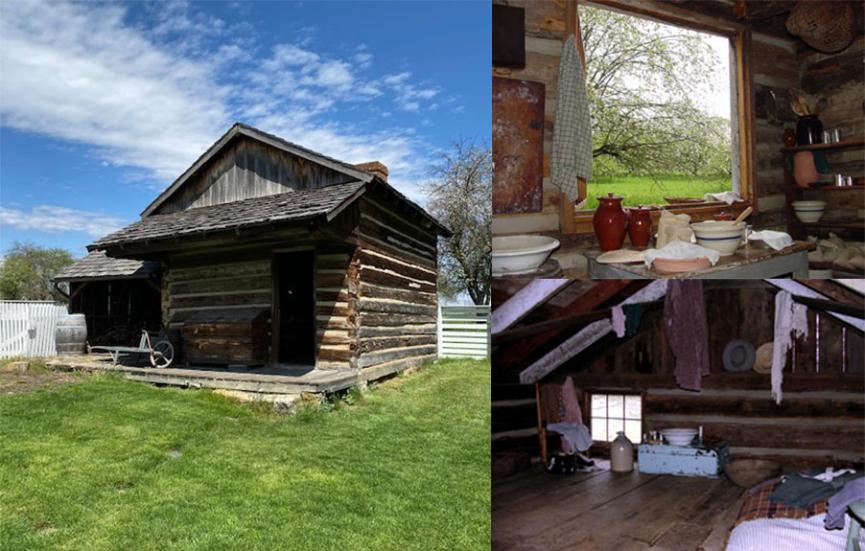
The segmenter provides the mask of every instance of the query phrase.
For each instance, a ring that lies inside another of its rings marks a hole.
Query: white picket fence
[[[438,319],[438,357],[468,357],[481,359],[489,357],[490,352],[490,306],[444,306],[440,305]]]
[[[56,354],[55,331],[57,320],[67,314],[67,306],[45,301],[0,301],[0,358],[22,356],[26,357],[49,356]]]

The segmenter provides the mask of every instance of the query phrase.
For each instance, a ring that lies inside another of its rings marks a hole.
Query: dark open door
[[[275,261],[275,282],[277,319],[275,320],[276,328],[276,358],[279,363],[299,363],[310,364],[314,363],[315,318],[314,311],[315,306],[314,293],[314,256],[312,250],[278,255]]]

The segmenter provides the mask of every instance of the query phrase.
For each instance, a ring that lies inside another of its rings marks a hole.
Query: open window
[[[745,59],[746,29],[725,21],[681,17],[668,10],[656,13],[651,6],[610,0],[598,6],[581,1],[575,16],[579,51],[585,59],[586,80],[593,121],[593,179],[581,187],[582,203],[562,202],[562,227],[567,233],[591,231],[591,219],[599,197],[611,193],[624,197],[624,206],[652,205],[680,212],[699,213],[706,217],[719,210],[743,210],[754,195],[750,121],[751,99],[746,85],[750,79]],[[744,201],[731,207],[715,200],[702,201],[706,193],[736,192]],[[573,212],[574,223],[566,222]]]

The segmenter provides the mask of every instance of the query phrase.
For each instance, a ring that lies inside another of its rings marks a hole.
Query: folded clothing
[[[788,505],[782,502],[770,500],[772,494],[780,482],[776,483],[767,485],[761,484],[761,488],[748,495],[741,508],[735,524],[738,525],[744,522],[759,519],[802,519],[825,513],[828,509],[827,500],[823,499],[815,502],[805,508]]]
[[[551,423],[546,426],[548,431],[555,432],[561,435],[562,439],[562,451],[567,454],[571,454],[588,450],[592,444],[591,434],[586,426],[582,424],[568,423]]]
[[[763,230],[761,231],[751,232],[748,237],[749,241],[762,241],[775,250],[781,250],[793,244],[793,240],[791,236],[784,232],[769,230]]]
[[[865,500],[865,478],[860,474],[857,478],[847,481],[841,490],[828,499],[828,509],[825,524],[825,529],[839,529],[844,527],[845,522],[844,518],[847,508],[854,503]]]
[[[676,240],[668,243],[663,247],[659,249],[650,249],[644,252],[644,260],[646,267],[649,269],[656,258],[683,259],[691,259],[704,257],[708,259],[711,265],[716,265],[720,258],[720,252],[715,250],[704,247],[694,244]]]
[[[819,501],[828,499],[835,494],[849,481],[861,478],[864,474],[854,472],[845,474],[834,478],[828,483],[812,477],[818,473],[810,472],[804,475],[800,474],[794,474],[783,477],[781,483],[775,488],[770,497],[771,501],[785,504],[792,507],[807,508]]]
[[[715,201],[724,202],[729,205],[737,201],[742,201],[741,197],[738,193],[730,191],[725,192],[715,193],[706,193],[704,196],[704,200],[709,201]]]

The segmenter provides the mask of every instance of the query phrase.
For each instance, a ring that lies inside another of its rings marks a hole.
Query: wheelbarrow
[[[112,346],[88,346],[88,352],[107,352],[111,355],[113,362],[113,366],[117,365],[120,354],[148,354],[151,365],[155,368],[166,368],[170,366],[174,358],[174,346],[165,338],[159,337],[153,345],[150,336],[146,330],[142,330],[141,338],[138,347]]]

